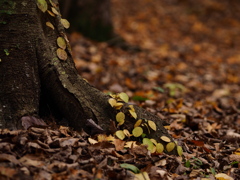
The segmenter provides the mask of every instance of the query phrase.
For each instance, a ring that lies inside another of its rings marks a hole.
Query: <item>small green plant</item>
[[[10,55],[9,50],[8,49],[4,49],[4,51],[7,56]]]
[[[167,83],[163,85],[165,86],[164,87],[169,89],[169,95],[173,97],[174,96],[178,93],[176,92],[181,92],[181,93],[186,91],[186,87],[181,84],[177,83]]]
[[[199,159],[195,157],[191,158],[191,159],[186,161],[185,163],[185,167],[190,168],[197,169],[201,168],[201,167],[203,164],[203,162]]]
[[[214,168],[210,168],[211,173],[214,175],[216,175],[216,172]]]

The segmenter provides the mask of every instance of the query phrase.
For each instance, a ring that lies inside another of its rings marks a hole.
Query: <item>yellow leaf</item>
[[[125,121],[126,120],[123,120],[119,122],[118,125],[119,126],[123,125]]]
[[[132,117],[136,119],[137,117],[137,116],[136,112],[130,109],[129,112],[132,116]]]
[[[124,123],[125,119],[125,114],[123,112],[119,112],[118,114],[117,112],[116,119],[116,121],[120,124],[118,125],[122,125]]]
[[[138,120],[137,120],[134,126],[134,128],[140,126],[142,122],[142,120],[140,119]]]
[[[91,138],[88,138],[88,140],[90,144],[95,144],[99,142]]]
[[[151,126],[151,130],[152,128],[155,132],[156,130],[156,126],[155,122],[154,122],[150,120],[148,120],[148,124],[150,128]]]
[[[106,141],[114,141],[116,139],[111,135],[110,135],[106,137]]]
[[[49,0],[50,4],[54,7],[58,7],[57,6],[56,4],[51,1],[53,0]]]
[[[161,136],[160,139],[166,142],[171,142],[171,139],[169,137],[165,136]]]
[[[151,151],[153,150],[154,146],[151,140],[147,138],[143,138],[143,145],[147,145],[147,149]]]
[[[236,151],[234,153],[234,154],[239,155],[240,155],[240,148],[236,149]]]
[[[161,143],[157,143],[156,147],[156,151],[159,153],[162,153],[164,149],[164,147]]]
[[[129,99],[128,95],[125,93],[123,92],[119,94],[119,98],[122,100],[126,103],[128,103]]]
[[[130,137],[131,136],[130,132],[126,129],[123,130],[123,131],[126,136]]]
[[[65,19],[61,19],[61,23],[64,27],[64,28],[68,29],[70,27],[70,23]]]
[[[55,15],[59,15],[58,11],[53,7],[52,8],[51,7],[52,11]]]
[[[111,97],[115,99],[118,97],[114,94],[110,94]]]
[[[156,151],[156,147],[155,144],[150,152],[152,153],[155,153]]]
[[[154,139],[150,139],[153,143],[155,146],[157,143],[158,142]]]
[[[115,109],[119,109],[118,110],[122,108],[123,104],[124,103],[117,102],[114,106]]]
[[[169,152],[171,152],[175,147],[175,143],[173,142],[169,142],[166,146],[166,150]]]
[[[224,173],[219,173],[215,175],[215,178],[219,180],[235,180],[233,178]]]
[[[58,37],[57,40],[57,44],[61,49],[65,50],[66,48],[66,43],[64,38],[62,37]]]
[[[54,30],[54,27],[52,23],[48,22],[46,22],[46,25],[52,29]]]
[[[135,110],[133,106],[134,105],[129,105],[128,107],[133,111],[135,112]]]
[[[37,0],[37,5],[39,9],[43,12],[46,12],[48,8],[47,2],[44,0]]]
[[[67,56],[68,58],[66,51],[60,48],[58,48],[57,51],[57,55],[59,59],[63,60],[67,60]]]
[[[98,142],[101,142],[106,141],[106,137],[108,137],[104,134],[100,134],[96,137],[98,138]]]
[[[117,130],[119,131],[115,131],[117,132],[115,133],[118,138],[122,140],[125,138],[125,135],[123,131],[121,130]]]
[[[53,17],[55,17],[55,14],[48,10],[46,11]]]
[[[116,121],[119,122],[125,119],[125,114],[122,112],[118,112],[120,113],[117,113],[116,117]]]
[[[134,137],[138,137],[142,135],[143,131],[144,130],[140,127],[135,127],[132,132],[132,133]]]
[[[109,104],[113,107],[115,106],[117,102],[114,98],[109,98],[111,99],[108,99]]]
[[[181,146],[177,146],[177,151],[179,156],[182,156],[183,151]]]
[[[169,126],[164,126],[165,129],[170,130],[172,128]]]
[[[136,144],[136,141],[129,141],[127,142],[126,142],[124,147],[129,148],[133,148],[139,145]]]
[[[130,105],[128,106],[130,109],[129,108],[129,112],[132,116],[133,117],[136,119],[137,117],[137,115],[133,106],[134,105]]]
[[[142,172],[138,174],[135,174],[134,180],[150,180],[149,176],[147,172]]]

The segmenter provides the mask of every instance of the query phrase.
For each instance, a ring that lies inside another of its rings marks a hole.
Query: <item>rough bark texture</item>
[[[36,21],[37,15],[34,11],[36,10],[36,3],[31,3],[27,6],[23,6],[19,1],[19,3],[12,1],[2,1],[0,3],[0,42],[0,60],[1,58],[0,67],[0,127],[15,129],[20,127],[16,120],[17,119],[26,114],[33,115],[37,115],[39,106],[40,86],[38,67],[38,63],[36,55],[36,35],[38,35],[38,28]]]
[[[99,128],[106,132],[110,132],[112,127],[110,122],[115,120],[116,110],[111,107],[108,102],[109,96],[96,89],[79,76],[72,59],[70,49],[66,50],[68,56],[67,60],[60,60],[57,55],[56,51],[58,47],[56,42],[58,37],[65,37],[64,28],[60,22],[61,16],[59,15],[51,16],[47,11],[44,13],[37,8],[35,0],[25,0],[19,1],[3,1],[1,5],[0,47],[0,105],[0,120],[1,124],[0,128],[8,128],[12,129],[21,128],[21,124],[19,120],[22,116],[38,116],[39,111],[40,93],[43,95],[40,97],[45,99],[50,107],[67,120],[69,125],[77,130],[83,129],[89,133],[96,133],[93,128]],[[154,121],[157,125],[157,131],[150,134],[149,137],[158,140],[160,136],[164,135],[171,138],[163,126],[162,120],[141,108],[134,106],[139,119],[143,118]],[[136,120],[132,118],[128,118],[125,125],[131,131]],[[46,25],[47,20],[54,25],[54,30]],[[88,120],[91,119],[99,125],[97,127]],[[52,5],[48,1],[48,6]]]

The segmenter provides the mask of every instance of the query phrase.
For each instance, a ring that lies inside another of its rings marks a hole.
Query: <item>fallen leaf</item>
[[[131,164],[126,163],[122,163],[121,165],[120,163],[120,167],[130,170],[135,173],[139,173],[140,171],[137,167]]]
[[[46,22],[46,26],[47,26],[54,30],[55,29],[52,23],[48,22]]]
[[[122,93],[119,94],[120,99],[124,101],[126,103],[128,103],[129,99],[128,95],[127,94],[122,92]]]
[[[132,132],[132,133],[134,137],[138,137],[142,135],[143,133],[143,129],[140,127],[135,127]]]
[[[173,142],[169,142],[166,146],[166,150],[169,152],[171,152],[175,147],[175,143]]]
[[[224,173],[219,173],[215,175],[215,178],[219,180],[235,180],[233,178]]]
[[[57,53],[58,58],[62,60],[67,60],[68,57],[66,51],[60,48],[58,48],[56,53]]]
[[[61,19],[61,22],[64,27],[64,28],[68,29],[70,27],[70,23],[65,19]]]
[[[148,120],[148,123],[149,127],[155,131],[157,130],[157,128],[155,122],[154,122],[150,120]]]
[[[64,38],[62,37],[58,37],[57,39],[57,43],[58,47],[59,47],[64,50],[66,49],[66,43]]]
[[[115,131],[117,132],[115,133],[118,138],[122,140],[125,138],[125,135],[123,131],[121,130],[117,130],[119,131]]]
[[[37,0],[37,5],[40,10],[44,13],[47,11],[48,7],[47,2],[44,0]]]

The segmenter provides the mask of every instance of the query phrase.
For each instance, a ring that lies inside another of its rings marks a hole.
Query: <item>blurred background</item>
[[[62,15],[70,21],[71,27],[68,31],[71,44],[72,42],[73,57],[77,68],[80,74],[96,87],[101,90],[108,92],[126,92],[135,100],[143,104],[151,101],[160,107],[170,98],[178,99],[181,98],[190,99],[191,102],[206,99],[210,101],[222,100],[223,97],[229,97],[224,104],[239,103],[240,95],[239,87],[240,85],[240,76],[239,72],[240,66],[240,0],[234,0],[223,1],[215,0],[128,0],[60,0]]]

